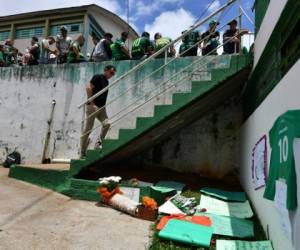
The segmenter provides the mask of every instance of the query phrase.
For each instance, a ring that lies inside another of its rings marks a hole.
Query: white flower
[[[122,178],[118,176],[112,176],[111,175],[110,180],[116,182],[120,182]]]
[[[112,182],[118,183],[120,182],[122,178],[118,176],[111,176],[109,177],[105,177],[99,178],[99,183],[103,185],[107,185]]]

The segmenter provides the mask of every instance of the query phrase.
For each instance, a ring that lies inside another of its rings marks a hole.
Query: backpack
[[[11,165],[16,164],[20,164],[21,162],[21,156],[19,152],[15,151],[11,153],[7,156],[7,157],[4,163],[3,162],[3,166],[6,168],[9,168]]]

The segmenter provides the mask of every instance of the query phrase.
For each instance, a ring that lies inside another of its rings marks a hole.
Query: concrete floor
[[[147,221],[137,219],[121,213],[110,208],[100,207],[93,202],[74,200],[54,192],[44,189],[7,177],[8,171],[0,166],[0,250],[35,249],[64,249],[62,250],[75,249],[128,250],[141,250],[146,249],[149,242],[150,227],[151,223]]]

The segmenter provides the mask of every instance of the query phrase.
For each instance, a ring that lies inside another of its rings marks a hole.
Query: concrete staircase
[[[133,122],[132,128],[120,128],[118,132],[118,138],[114,139],[104,139],[102,150],[88,150],[85,159],[75,159],[71,161],[70,168],[70,176],[74,176],[79,173],[81,169],[92,165],[97,166],[106,163],[121,161],[151,146],[177,130],[186,124],[200,117],[206,111],[213,108],[215,104],[229,97],[232,93],[233,88],[239,86],[246,78],[249,72],[242,71],[249,65],[251,60],[246,56],[235,55],[230,57],[230,63],[228,66],[214,67],[208,71],[201,68],[200,77],[196,70],[192,75],[192,79],[189,82],[190,86],[184,86],[190,91],[176,93],[176,90],[166,95],[170,95],[166,99],[171,99],[171,103],[166,103],[162,104],[152,103],[153,112],[148,112],[149,116],[138,117],[130,117]],[[220,58],[227,56],[218,56]],[[204,76],[206,80],[202,80]]]
[[[228,56],[223,56],[211,57],[216,63],[211,63],[209,67],[206,65],[193,72],[188,80],[183,85],[179,85],[167,92],[159,95],[148,103],[143,113],[143,106],[138,110],[130,113],[130,116],[124,124],[121,119],[119,125],[114,128],[115,130],[108,139],[104,140],[102,150],[88,150],[85,159],[75,159],[71,160],[70,166],[55,167],[55,165],[22,166],[18,165],[11,167],[9,176],[18,179],[65,194],[74,198],[98,201],[100,196],[95,192],[98,185],[98,181],[79,179],[77,175],[82,170],[91,166],[96,167],[100,167],[105,164],[114,163],[125,160],[152,146],[167,137],[175,133],[181,128],[204,116],[220,104],[241,91],[243,85],[249,76],[251,60],[250,56],[233,55],[228,62]],[[219,63],[227,60],[228,64]],[[147,189],[142,191],[147,193]]]

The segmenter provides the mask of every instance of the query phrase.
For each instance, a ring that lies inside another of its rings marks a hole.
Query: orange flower
[[[144,196],[142,199],[142,203],[145,207],[155,210],[153,209],[157,209],[157,204],[155,200],[147,196]]]
[[[120,194],[124,194],[120,191],[119,187],[117,187],[110,192],[108,191],[107,187],[98,187],[96,191],[101,195],[103,202],[108,204],[110,199],[117,193]]]

